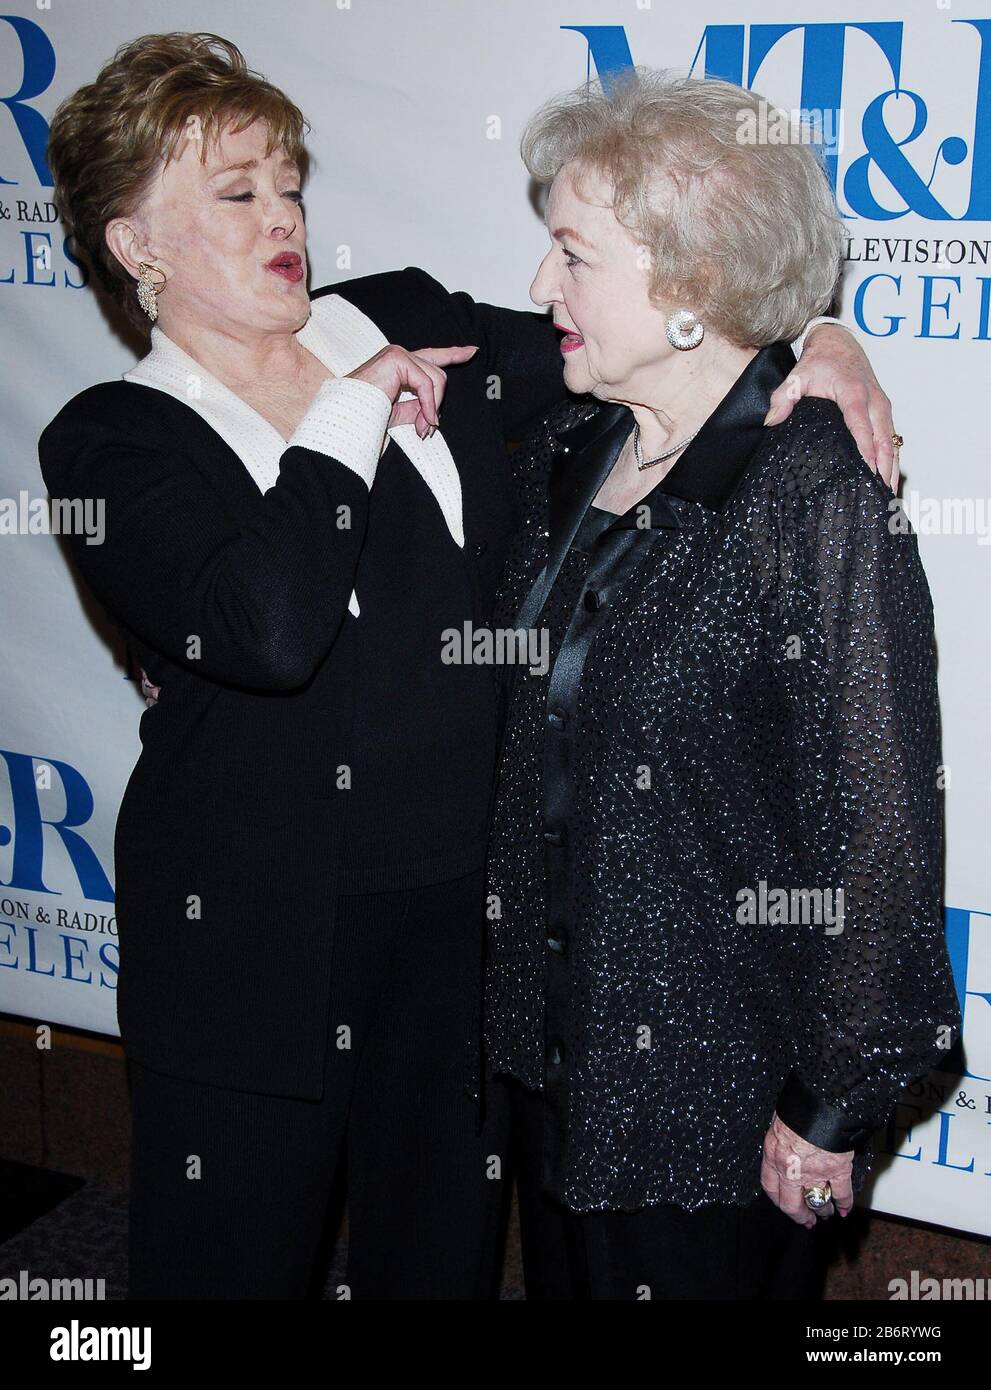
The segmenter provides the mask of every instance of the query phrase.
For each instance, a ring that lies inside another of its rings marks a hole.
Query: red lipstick
[[[275,256],[265,265],[266,269],[280,275],[290,283],[297,283],[304,278],[304,269],[302,259],[299,253],[291,251],[282,251]]]
[[[554,327],[564,335],[560,343],[560,350],[564,353],[571,353],[584,345],[584,340],[582,336],[576,332],[568,329],[561,325],[555,322]]]

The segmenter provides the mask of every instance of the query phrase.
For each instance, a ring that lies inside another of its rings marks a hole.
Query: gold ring
[[[803,1196],[806,1204],[809,1209],[816,1211],[828,1205],[832,1198],[831,1184],[827,1182],[819,1186],[803,1187]]]
[[[904,442],[903,436],[896,432],[892,432],[891,437],[892,442],[895,448],[900,448]]]

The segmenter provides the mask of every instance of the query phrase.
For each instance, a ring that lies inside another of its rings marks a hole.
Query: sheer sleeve
[[[779,499],[778,670],[790,716],[797,802],[796,849],[802,888],[834,890],[837,924],[797,927],[793,977],[795,1070],[782,1092],[776,1112],[791,1128],[824,1149],[843,1151],[865,1147],[873,1129],[883,1124],[904,1087],[937,1066],[960,1033],[961,1015],[944,939],[942,911],[942,807],[939,786],[940,737],[932,606],[914,535],[886,485],[867,469],[832,402],[802,401],[795,411],[793,462],[782,481]]]

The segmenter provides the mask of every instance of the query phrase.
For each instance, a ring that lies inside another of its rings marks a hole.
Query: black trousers
[[[347,1169],[349,1252],[343,1297],[374,1299],[480,1299],[496,1297],[506,1183],[506,1091],[490,1087],[482,1132],[478,1133],[479,1108],[465,1090],[468,1037],[478,1024],[485,881],[481,873],[416,890],[340,897],[338,905],[324,1096],[316,1102],[196,1085],[131,1062],[132,1136],[129,1298],[300,1299],[313,1292],[313,1275],[335,1176],[343,1159]]]
[[[780,1211],[763,1191],[751,1206],[709,1205],[691,1212],[670,1203],[633,1210],[573,1213],[540,1190],[544,1098],[509,1079],[513,1155],[519,1206],[522,1258],[527,1300],[683,1300],[814,1299],[820,1297],[823,1274],[822,1252],[817,1230],[807,1230]]]

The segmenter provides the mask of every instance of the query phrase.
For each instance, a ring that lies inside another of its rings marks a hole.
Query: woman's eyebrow
[[[566,236],[570,237],[589,249],[594,249],[591,244],[573,229],[569,227],[562,227],[555,230],[551,235],[555,240],[559,240]]]
[[[247,170],[256,167],[258,163],[257,159],[250,159],[242,162],[226,165],[214,171],[209,177],[212,179],[231,172]]]
[[[258,159],[254,158],[240,162],[228,164],[212,172],[208,178],[212,179],[234,171],[246,171],[256,168],[259,163]],[[279,172],[286,168],[298,173],[300,168],[288,155],[279,165]]]

